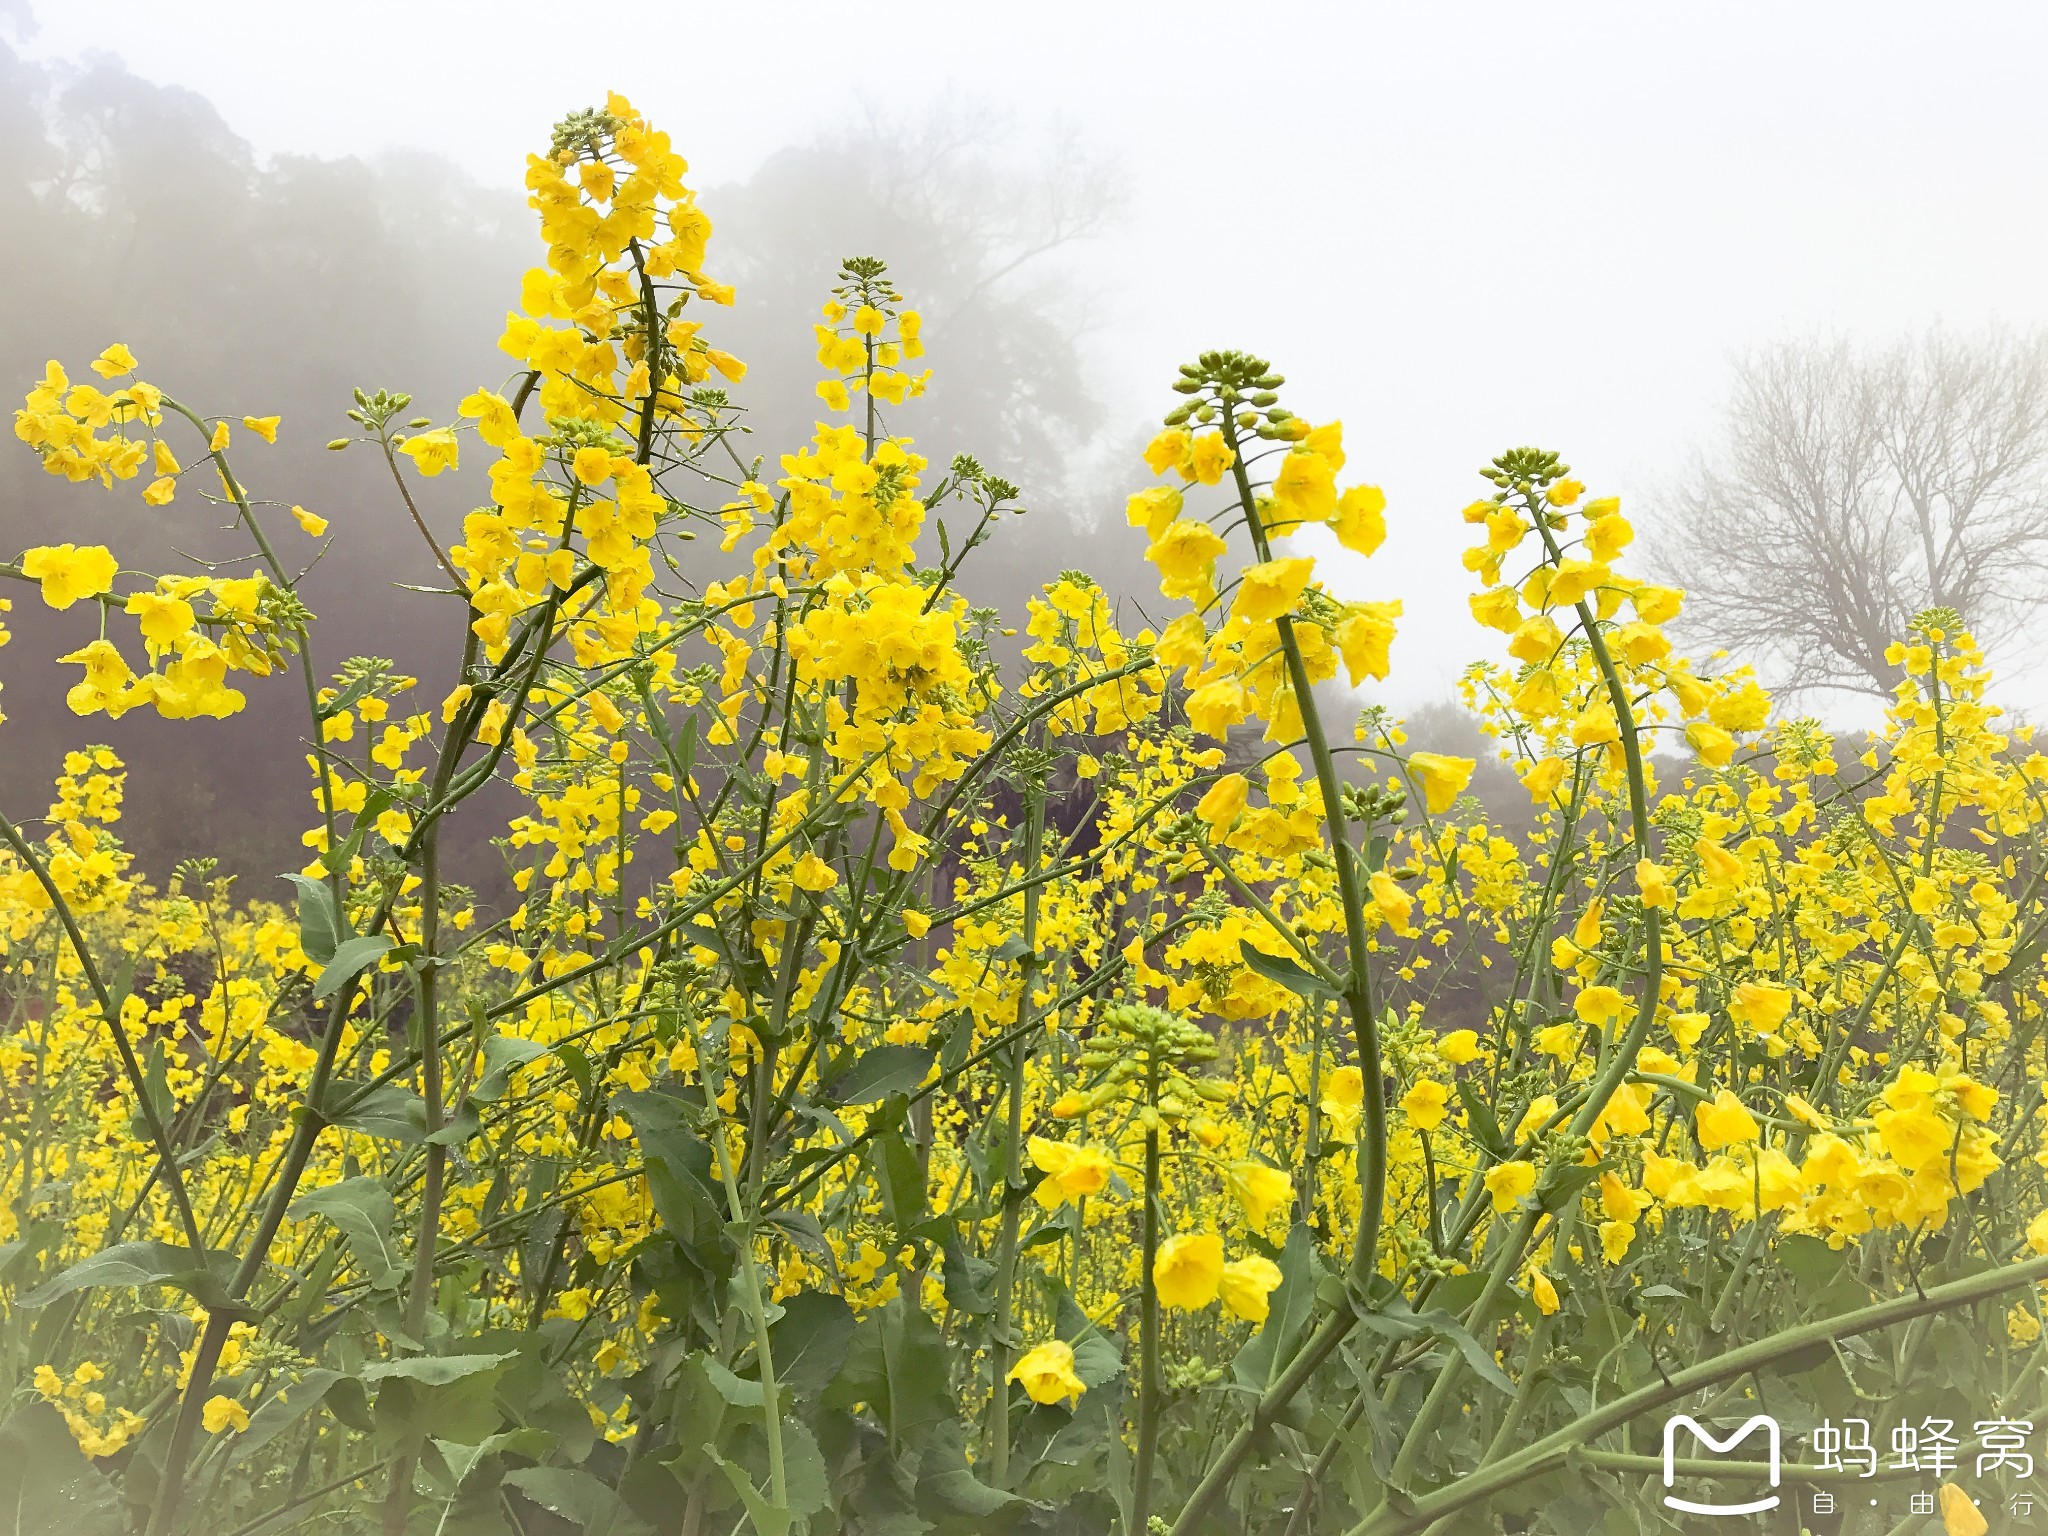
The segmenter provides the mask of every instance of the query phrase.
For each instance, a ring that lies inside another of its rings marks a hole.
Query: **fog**
[[[1465,618],[1457,509],[1481,490],[1475,469],[1512,444],[1553,446],[1648,530],[1695,444],[1713,435],[1735,353],[1789,335],[2048,323],[2046,127],[2032,76],[2048,42],[2048,14],[2031,7],[1449,7],[767,5],[636,10],[628,33],[589,34],[576,10],[527,4],[327,7],[0,0],[0,373],[21,389],[51,355],[82,363],[112,339],[127,341],[151,377],[213,411],[281,411],[287,429],[254,467],[259,490],[331,516],[340,539],[308,588],[325,665],[362,649],[427,668],[448,644],[419,634],[430,601],[395,586],[430,575],[368,456],[323,454],[352,386],[406,388],[434,416],[508,371],[493,342],[522,268],[538,259],[518,180],[553,120],[618,88],[674,135],[717,228],[709,265],[741,288],[720,343],[751,361],[756,452],[775,453],[808,424],[810,315],[843,255],[879,254],[931,317],[932,397],[907,427],[936,458],[970,450],[1025,491],[988,596],[1015,608],[1028,584],[1074,564],[1142,596],[1141,543],[1116,510],[1145,474],[1134,456],[1179,361],[1210,345],[1255,349],[1285,372],[1296,411],[1345,421],[1350,470],[1387,488],[1391,539],[1371,562],[1329,551],[1342,595],[1406,599],[1386,701],[1416,711],[1442,700],[1488,639]],[[154,868],[189,852],[181,832],[242,807],[241,867],[290,868],[305,800],[263,801],[234,767],[286,748],[257,711],[221,726],[95,721],[89,733],[134,754],[148,801],[130,836]],[[57,538],[109,542],[133,567],[210,547],[196,496],[149,514],[133,496],[48,483],[24,450],[0,457],[0,549]],[[15,607],[16,642],[1,654],[0,796],[28,806],[81,725],[63,714],[57,655],[88,621]],[[428,484],[429,515],[448,528],[481,492],[471,475]],[[2048,675],[2017,653],[2002,698],[2037,713]],[[1846,723],[1868,707],[1818,699]]]

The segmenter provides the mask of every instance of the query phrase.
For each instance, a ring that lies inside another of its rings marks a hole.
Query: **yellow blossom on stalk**
[[[1477,1032],[1467,1027],[1448,1032],[1438,1040],[1438,1052],[1444,1061],[1453,1065],[1462,1065],[1478,1059],[1480,1052]]]
[[[1181,1310],[1197,1311],[1217,1300],[1224,1267],[1222,1237],[1208,1233],[1174,1235],[1161,1242],[1155,1259],[1154,1282],[1161,1304]]]
[[[1276,517],[1273,526],[1282,531],[1302,523],[1327,521],[1336,509],[1335,470],[1325,455],[1306,448],[1297,448],[1283,457],[1271,487]]]
[[[1883,1105],[1872,1118],[1886,1151],[1908,1173],[1946,1159],[1957,1143],[1957,1131],[1941,1113],[1937,1098],[1938,1080],[1922,1068],[1908,1066],[1881,1094]]]
[[[1366,677],[1385,679],[1390,667],[1390,648],[1396,632],[1395,620],[1403,614],[1400,600],[1347,605],[1339,621],[1333,638],[1353,687]]]
[[[423,476],[430,478],[437,476],[444,470],[458,467],[460,444],[452,429],[443,428],[411,435],[399,448],[412,459],[416,467]]]
[[[1254,1323],[1264,1323],[1269,1313],[1271,1292],[1281,1284],[1282,1275],[1277,1265],[1262,1255],[1251,1255],[1224,1264],[1217,1287],[1225,1310],[1233,1316]]]
[[[1403,1094],[1399,1103],[1414,1128],[1421,1131],[1434,1131],[1445,1120],[1449,1091],[1443,1084],[1430,1079],[1420,1079]]]
[[[1339,495],[1330,526],[1343,547],[1361,555],[1370,556],[1383,544],[1387,532],[1384,514],[1387,500],[1378,486],[1352,486]]]
[[[1581,990],[1574,1002],[1574,1012],[1582,1022],[1597,1027],[1605,1027],[1620,1019],[1628,1010],[1628,1000],[1617,988],[1605,985],[1595,985]]]
[[[1171,428],[1156,435],[1143,452],[1144,461],[1155,475],[1160,475],[1188,461],[1191,451],[1192,435],[1183,429]]]
[[[1195,812],[1209,827],[1212,838],[1226,832],[1244,810],[1247,800],[1248,782],[1242,773],[1232,773],[1220,779],[1206,791]]]
[[[1792,1003],[1792,995],[1787,989],[1766,983],[1746,981],[1738,985],[1729,1004],[1729,1012],[1736,1020],[1762,1032],[1774,1030],[1785,1021]]]
[[[117,342],[104,349],[90,365],[93,372],[104,378],[112,378],[133,370],[138,366],[136,358],[127,346]]]
[[[1364,1090],[1362,1070],[1355,1066],[1344,1066],[1331,1071],[1323,1080],[1319,1109],[1326,1120],[1329,1135],[1335,1140],[1347,1142],[1355,1140],[1362,1111]]]
[[[1676,903],[1670,872],[1652,860],[1639,860],[1636,866],[1636,876],[1639,894],[1645,907],[1669,909]]]
[[[1213,575],[1216,559],[1228,549],[1226,543],[1204,523],[1179,519],[1166,527],[1146,549],[1146,558],[1160,570],[1162,595],[1205,602],[1213,589]]]
[[[1235,461],[1235,455],[1225,442],[1221,433],[1213,431],[1196,436],[1190,445],[1184,470],[1194,482],[1204,485],[1216,485]]]
[[[1712,1101],[1703,1101],[1696,1106],[1694,1113],[1697,1137],[1702,1148],[1711,1152],[1732,1144],[1755,1141],[1760,1134],[1760,1125],[1736,1096],[1725,1088],[1719,1090]]]
[[[1035,1187],[1034,1194],[1040,1205],[1052,1209],[1101,1193],[1107,1188],[1113,1166],[1109,1158],[1098,1149],[1056,1142],[1040,1137],[1031,1137],[1027,1146],[1033,1163],[1046,1175]]]
[[[1487,1172],[1483,1181],[1495,1212],[1504,1213],[1515,1208],[1518,1203],[1534,1190],[1538,1170],[1528,1161],[1518,1160],[1499,1164]]]
[[[1127,519],[1131,526],[1144,528],[1148,539],[1156,541],[1179,516],[1183,506],[1182,492],[1171,486],[1154,486],[1136,492],[1127,501]]]
[[[804,891],[818,893],[831,889],[837,882],[838,876],[831,866],[812,852],[806,852],[798,862],[792,877],[796,885]]]
[[[1238,1160],[1227,1167],[1225,1178],[1226,1188],[1243,1210],[1246,1223],[1256,1230],[1266,1227],[1274,1211],[1291,1203],[1294,1198],[1293,1182],[1285,1172],[1262,1163]]]
[[[20,562],[23,575],[40,583],[43,602],[49,607],[61,611],[82,600],[110,592],[120,567],[111,552],[101,546],[75,546],[67,543],[51,546],[39,546],[25,550]]]
[[[81,716],[104,712],[115,719],[141,700],[134,687],[136,675],[116,646],[102,638],[59,659],[66,663],[82,665],[86,668],[86,677],[67,692],[66,701],[72,712]]]
[[[1414,905],[1413,899],[1385,871],[1376,871],[1368,878],[1368,888],[1373,909],[1379,919],[1397,931],[1404,931],[1409,927]]]
[[[1033,1347],[1018,1358],[1007,1379],[1022,1384],[1031,1400],[1042,1405],[1079,1397],[1087,1389],[1075,1372],[1075,1356],[1071,1345],[1059,1340],[1052,1340]]]
[[[202,1425],[207,1433],[216,1434],[231,1429],[237,1433],[248,1430],[250,1417],[246,1408],[234,1398],[216,1394],[208,1399],[202,1410]]]
[[[1248,568],[1243,574],[1231,611],[1233,617],[1254,624],[1267,623],[1292,611],[1313,572],[1314,561],[1303,556],[1268,561]]]
[[[1423,751],[1414,753],[1408,759],[1408,768],[1420,782],[1424,790],[1426,807],[1431,815],[1440,815],[1449,810],[1469,782],[1476,767],[1475,760]]]

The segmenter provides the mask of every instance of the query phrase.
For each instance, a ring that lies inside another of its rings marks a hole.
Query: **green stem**
[[[50,900],[114,1042],[138,1110],[148,1128],[157,1155],[160,1174],[173,1201],[197,1262],[205,1244],[180,1170],[177,1165],[173,1139],[149,1093],[143,1068],[120,1020],[120,1012],[90,952],[71,906],[55,883],[46,866],[11,821],[0,812],[0,837],[34,876]]]
[[[1355,1296],[1362,1295],[1375,1273],[1387,1174],[1386,1111],[1381,1048],[1371,986],[1364,893],[1349,841],[1340,783],[1291,618],[1281,617],[1276,624],[1308,749],[1317,775],[1333,851],[1346,934],[1347,964],[1343,998],[1352,1023],[1364,1088],[1358,1151],[1361,1214],[1347,1274]],[[1218,1454],[1173,1524],[1171,1536],[1193,1536],[1270,1426],[1354,1327],[1358,1313],[1348,1305],[1332,1313],[1255,1405],[1248,1420]],[[1226,416],[1221,427],[1233,454],[1232,472],[1239,501],[1261,560],[1270,559],[1270,546],[1262,527],[1233,418]]]
[[[2048,1279],[2048,1257],[2041,1257],[1783,1331],[1673,1373],[1563,1427],[1513,1455],[1478,1470],[1450,1486],[1408,1502],[1398,1510],[1385,1500],[1351,1531],[1348,1536],[1407,1536],[1561,1463],[1579,1447],[1609,1431],[1701,1389],[1760,1370],[1814,1347],[1866,1334],[1953,1308],[1961,1308]]]
[[[1140,1327],[1141,1370],[1133,1481],[1131,1536],[1144,1536],[1149,1527],[1151,1490],[1159,1428],[1160,1382],[1160,1310],[1155,1271],[1159,1240],[1160,1147],[1157,1126],[1146,1130],[1142,1230],[1142,1281]]]
[[[1031,1049],[1032,992],[1038,973],[1037,955],[1041,886],[1034,881],[1025,888],[1022,921],[1019,991],[1014,1040],[1009,1053],[1001,1223],[996,1260],[996,1292],[991,1354],[992,1386],[989,1427],[991,1478],[998,1489],[1009,1487],[1010,1405],[1009,1373],[1016,1357],[1014,1331],[1015,1278],[1024,1188],[1019,1171],[1023,1148],[1023,1109],[1025,1065]],[[1045,791],[1042,779],[1034,778],[1027,790],[1026,845],[1029,851],[1029,873],[1035,873],[1043,859],[1045,827]]]
[[[723,1124],[716,1128],[714,1141],[732,1222],[739,1230],[740,1262],[743,1299],[753,1330],[763,1396],[763,1419],[767,1440],[771,1503],[785,1511],[789,1504],[780,1408],[765,1303],[753,1249],[753,1223],[747,1218],[731,1151],[729,1128]]]

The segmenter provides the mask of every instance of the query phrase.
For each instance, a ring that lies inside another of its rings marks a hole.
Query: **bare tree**
[[[1665,495],[1655,549],[1664,576],[1689,593],[1688,617],[1703,638],[1771,658],[1786,687],[1889,694],[1898,674],[1883,656],[1916,613],[1931,606],[1955,608],[1989,650],[2015,641],[2048,578],[2048,334],[2015,335],[1998,329],[1965,337],[1938,329],[1883,349],[1865,349],[1839,338],[1786,341],[1739,359],[1722,443],[1695,458],[1682,484]]]

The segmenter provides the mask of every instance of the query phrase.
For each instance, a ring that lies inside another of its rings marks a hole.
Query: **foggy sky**
[[[1345,595],[1408,599],[1390,696],[1402,704],[1440,697],[1487,640],[1465,620],[1457,508],[1482,489],[1473,470],[1499,449],[1529,441],[1562,450],[1597,492],[1620,491],[1641,525],[1649,489],[1712,430],[1731,350],[1809,328],[1886,336],[1927,324],[2048,323],[2047,127],[2034,76],[2048,49],[2048,10],[2021,5],[1411,6],[767,4],[648,8],[633,37],[579,40],[577,8],[524,3],[282,7],[250,1],[14,0],[37,24],[22,52],[47,61],[107,50],[143,77],[200,91],[258,151],[339,157],[410,147],[447,157],[487,187],[512,188],[552,120],[616,87],[674,135],[701,186],[739,181],[774,152],[871,111],[911,117],[951,94],[1034,133],[1061,117],[1126,168],[1135,197],[1122,229],[1068,255],[1101,320],[1087,340],[1091,390],[1118,422],[1156,415],[1177,362],[1212,344],[1259,350],[1290,376],[1289,405],[1315,419],[1344,418],[1353,474],[1386,486],[1392,538],[1371,563],[1338,554]],[[2048,678],[2038,669],[2001,687],[2005,702],[2038,710]]]

